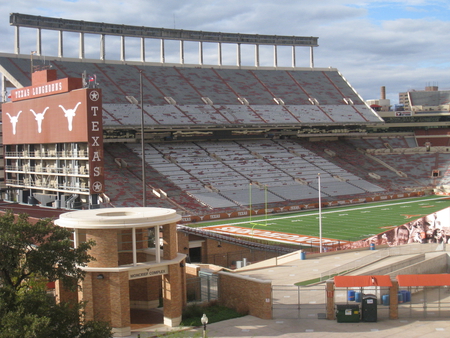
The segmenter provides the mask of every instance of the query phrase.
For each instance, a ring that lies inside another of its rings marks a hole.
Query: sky
[[[398,0],[394,1],[368,0],[354,1],[334,0],[152,0],[16,0],[0,2],[0,53],[14,53],[14,27],[9,25],[9,13],[19,13],[69,19],[141,26],[236,33],[318,37],[319,46],[314,49],[314,67],[319,68],[337,68],[364,100],[380,98],[380,87],[385,86],[388,99],[394,104],[398,103],[398,93],[410,90],[423,90],[426,85],[438,85],[440,90],[450,90],[450,58],[450,0]],[[20,32],[20,53],[29,55],[36,47],[36,29],[22,28]],[[43,55],[57,56],[57,32],[45,30],[42,34],[43,42]],[[64,33],[64,57],[78,57],[78,36],[74,33]],[[120,37],[106,37],[106,59],[119,60]],[[86,57],[99,59],[99,36],[87,35],[85,39],[86,47]],[[308,47],[296,47],[296,66],[301,67],[310,67],[310,51]],[[139,39],[126,39],[126,58],[131,61],[139,58]],[[217,44],[204,44],[204,64],[217,65]],[[166,62],[179,62],[179,42],[166,42]],[[159,62],[159,41],[147,41],[146,46],[146,60]],[[185,63],[198,63],[198,44],[185,43]],[[236,65],[236,46],[224,45],[223,50],[223,64]],[[287,47],[278,47],[278,66],[291,66],[291,49]],[[262,66],[273,66],[273,48],[260,47],[260,61]],[[242,65],[254,66],[254,46],[242,46]],[[45,59],[42,55],[39,60],[45,64]]]

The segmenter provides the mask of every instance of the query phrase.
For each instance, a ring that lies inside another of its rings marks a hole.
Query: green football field
[[[428,197],[411,198],[399,200],[392,200],[339,207],[327,208],[322,208],[322,237],[332,239],[350,241],[355,241],[369,237],[388,230],[393,227],[404,224],[450,206],[450,198],[439,196],[426,196]],[[319,214],[318,210],[300,212],[284,214],[272,214],[227,220],[189,224],[194,227],[204,227],[220,225],[231,225],[248,228],[319,237]]]

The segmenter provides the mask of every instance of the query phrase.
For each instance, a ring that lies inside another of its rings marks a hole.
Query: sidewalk
[[[435,320],[427,320],[410,318],[395,320],[383,319],[376,322],[339,323],[335,320],[318,319],[317,317],[298,319],[282,319],[264,320],[251,315],[207,325],[207,336],[211,338],[256,337],[264,338],[271,337],[283,338],[294,337],[324,337],[329,338],[356,337],[360,338],[369,337],[406,337],[410,338],[419,337],[450,337],[450,322],[445,318],[439,318]],[[265,280],[271,280],[273,285],[292,285],[300,281],[313,279],[319,277],[322,273],[351,262],[358,262],[368,256],[377,253],[369,250],[364,251],[344,252],[332,255],[317,256],[301,260],[299,255],[292,255],[292,258],[276,266],[266,261],[265,266],[259,263],[242,268],[235,272],[238,274]],[[196,335],[201,338],[202,328],[173,328],[157,325],[141,331],[141,338],[153,337],[155,332],[160,333],[170,331],[185,331],[188,338]],[[131,337],[136,338],[138,333],[134,332]]]

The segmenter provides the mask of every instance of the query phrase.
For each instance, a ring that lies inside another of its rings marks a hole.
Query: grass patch
[[[450,206],[450,198],[441,196],[427,196],[423,197],[384,201],[337,207],[322,208],[322,225],[324,238],[347,241],[355,241],[367,238],[388,230],[392,228],[412,221]],[[254,229],[275,231],[294,234],[312,236],[319,236],[319,224],[318,210],[308,210],[302,212],[283,214],[273,214],[266,216],[252,216],[251,221],[249,217],[191,224],[192,227],[204,227],[218,225],[236,226]]]
[[[184,310],[182,315],[182,319],[181,326],[201,326],[201,318],[205,313],[208,318],[208,324],[214,323],[229,319],[241,317],[245,315],[238,312],[234,310],[218,304],[217,302],[213,302],[206,305],[201,305],[195,304],[187,306]]]

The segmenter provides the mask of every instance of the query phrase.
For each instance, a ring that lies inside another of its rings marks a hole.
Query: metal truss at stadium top
[[[41,30],[43,29],[59,31],[59,57],[63,57],[63,31],[80,32],[80,58],[84,59],[84,33],[99,34],[101,38],[101,48],[100,59],[104,60],[104,44],[106,35],[122,36],[121,52],[124,62],[125,54],[125,37],[141,37],[141,61],[145,62],[145,38],[161,39],[161,61],[164,62],[164,40],[180,40],[180,60],[183,64],[184,56],[183,41],[192,41],[199,42],[200,54],[200,63],[202,63],[203,42],[215,43],[219,44],[219,65],[221,65],[222,54],[221,49],[221,43],[237,44],[238,52],[238,66],[240,66],[240,48],[241,44],[255,45],[255,66],[259,66],[259,45],[274,45],[274,66],[277,66],[276,46],[291,46],[293,67],[295,67],[295,47],[311,47],[310,60],[311,67],[313,67],[313,55],[312,48],[318,46],[318,37],[286,36],[231,33],[196,31],[188,30],[158,28],[94,22],[37,16],[17,13],[11,13],[9,24],[16,27],[15,42],[15,53],[20,54],[19,27],[35,28],[39,30],[36,55],[41,55]]]

